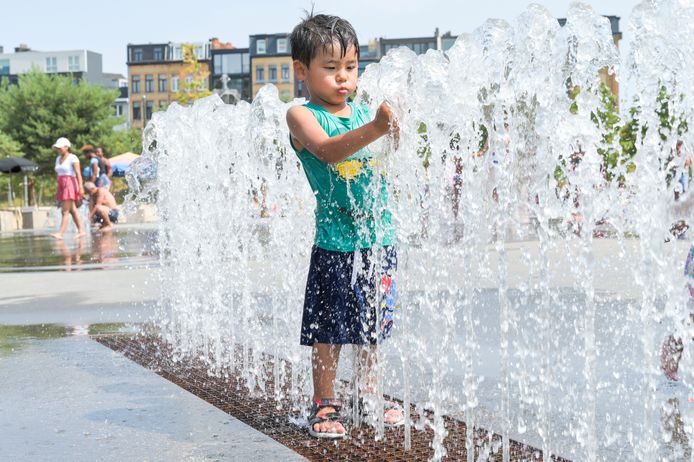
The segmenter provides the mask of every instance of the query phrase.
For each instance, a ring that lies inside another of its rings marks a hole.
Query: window
[[[213,74],[218,75],[223,74],[223,61],[224,55],[214,55],[212,60],[213,64]]]
[[[133,77],[132,75],[131,93],[138,93],[141,91],[140,88],[140,76],[138,75],[134,75]]]
[[[286,53],[287,51],[287,39],[285,38],[281,38],[277,40],[277,53]]]
[[[289,81],[289,65],[287,64],[282,64],[281,71],[281,77],[282,81],[286,82]]]
[[[163,59],[163,51],[161,47],[156,47],[158,48],[154,48],[153,53],[153,59],[156,61],[162,61]]]
[[[160,100],[159,103],[159,109],[160,111],[164,111],[166,109],[167,105],[166,101],[162,100]]]
[[[0,75],[9,75],[10,73],[10,60],[8,59],[0,59]]]
[[[80,69],[80,59],[79,55],[75,55],[77,56],[68,56],[68,70],[71,71],[79,71]]]
[[[247,58],[248,54],[233,53],[235,54],[215,55],[215,68],[214,73],[218,75],[225,74],[241,74],[248,70]]]
[[[256,68],[256,82],[263,82],[264,80],[264,68],[262,65],[258,65]]]
[[[145,113],[145,120],[149,120],[152,118],[153,108],[153,101],[148,101],[146,102]]]
[[[137,48],[133,50],[133,61],[135,62],[139,62],[143,60],[143,51],[141,48]]]
[[[270,65],[268,69],[269,73],[268,80],[271,82],[276,82],[277,80],[277,66],[275,65]]]
[[[256,53],[259,54],[265,54],[266,52],[266,40],[264,39],[258,39],[256,43]]]
[[[183,59],[183,53],[181,45],[176,45],[173,50],[173,60],[178,61]]]
[[[57,58],[55,57],[46,57],[46,72],[57,72]]]
[[[149,74],[148,73],[145,77],[145,92],[153,92],[153,75]]]
[[[179,77],[176,75],[172,75],[171,80],[171,91],[174,92],[178,92],[179,90]]]
[[[158,90],[161,94],[167,92],[167,76],[164,74],[159,74],[158,79]]]
[[[136,101],[134,102],[133,103],[133,120],[140,120],[141,116],[141,109],[140,102]]]

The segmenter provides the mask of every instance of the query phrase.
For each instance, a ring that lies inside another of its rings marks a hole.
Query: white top
[[[79,163],[79,160],[75,154],[70,153],[61,164],[60,161],[61,155],[56,157],[55,166],[55,170],[58,176],[77,176],[73,166],[74,163]]]

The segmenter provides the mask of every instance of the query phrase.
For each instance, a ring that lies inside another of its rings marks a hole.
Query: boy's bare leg
[[[101,231],[107,231],[112,229],[112,224],[109,217],[109,213],[110,209],[108,207],[101,205],[95,207],[96,211],[95,213],[101,217],[102,221]]]
[[[314,401],[328,398],[334,398],[334,384],[341,345],[315,343],[312,348],[312,372],[314,389],[313,398]],[[344,426],[339,422],[328,421],[314,424],[314,431],[321,432],[330,432],[345,433]],[[323,415],[335,411],[335,408],[325,407],[318,415]]]
[[[378,362],[377,349],[375,345],[365,345],[361,346],[357,346],[357,353],[358,365],[356,370],[359,389],[359,394],[363,396],[370,396],[375,398],[377,381]],[[384,415],[384,421],[388,424],[392,424],[401,420],[403,415],[399,409],[388,409]]]

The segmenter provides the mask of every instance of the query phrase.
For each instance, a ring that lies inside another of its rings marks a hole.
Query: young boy
[[[345,436],[340,402],[335,399],[333,388],[341,346],[347,344],[359,345],[368,382],[360,392],[373,395],[373,376],[377,340],[388,336],[392,322],[392,306],[395,288],[392,275],[395,268],[394,233],[387,205],[387,191],[383,177],[374,178],[371,153],[367,146],[393,129],[393,116],[388,104],[382,103],[371,121],[367,110],[347,100],[355,90],[358,73],[359,46],[355,31],[348,22],[335,16],[311,15],[294,28],[290,38],[294,71],[297,78],[305,83],[310,95],[308,104],[292,107],[287,114],[291,144],[300,160],[317,201],[315,238],[307,281],[300,344],[312,347],[313,405],[309,420],[309,434],[319,438],[341,438]],[[403,420],[402,410],[392,406],[384,413],[385,426],[400,425]],[[376,301],[378,277],[382,299]]]

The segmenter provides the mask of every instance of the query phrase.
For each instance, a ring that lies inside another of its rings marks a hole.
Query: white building
[[[115,116],[124,118],[124,123],[121,124],[114,127],[114,130],[126,130],[130,125],[130,121],[129,117],[130,111],[128,110],[129,104],[127,78],[121,74],[113,73],[103,73],[103,86],[113,89],[117,89],[119,91],[119,95],[113,105]]]
[[[0,77],[7,76],[11,82],[16,82],[18,76],[34,69],[50,74],[72,75],[76,78],[92,84],[103,85],[102,58],[101,54],[87,50],[43,51],[36,51],[29,49],[25,44],[15,48],[15,53],[3,53],[0,46]]]

